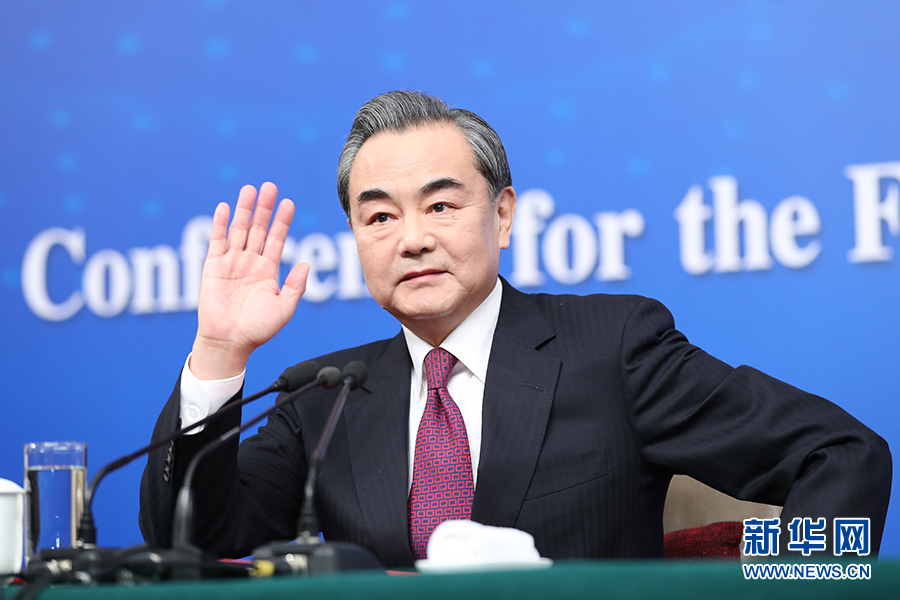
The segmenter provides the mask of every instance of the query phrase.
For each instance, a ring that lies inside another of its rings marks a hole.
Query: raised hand
[[[274,184],[267,182],[262,185],[257,198],[257,190],[248,184],[241,189],[230,227],[228,203],[220,203],[214,212],[212,233],[202,275],[198,311],[198,328],[190,363],[191,372],[199,379],[221,379],[237,375],[243,370],[252,351],[272,338],[291,318],[300,298],[305,291],[309,265],[302,263],[293,267],[280,290],[277,281],[278,269],[289,226],[294,214],[294,206],[291,200],[283,199],[271,219],[278,191]]]

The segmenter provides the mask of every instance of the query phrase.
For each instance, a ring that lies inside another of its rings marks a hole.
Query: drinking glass
[[[56,441],[25,444],[26,536],[26,554],[29,558],[42,550],[74,547],[77,537],[77,530],[82,512],[86,478],[86,444],[81,442]]]

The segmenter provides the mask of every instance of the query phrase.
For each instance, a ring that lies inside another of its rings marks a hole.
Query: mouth
[[[444,271],[437,269],[425,269],[422,270],[410,272],[401,277],[399,281],[400,283],[409,282],[425,282],[431,280],[444,273]]]

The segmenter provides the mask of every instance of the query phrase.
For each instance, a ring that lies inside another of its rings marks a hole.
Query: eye
[[[387,214],[382,212],[383,213],[377,213],[371,218],[370,223],[384,223],[388,221],[389,217]]]
[[[445,203],[437,203],[432,206],[432,211],[438,213],[444,212],[448,207]]]

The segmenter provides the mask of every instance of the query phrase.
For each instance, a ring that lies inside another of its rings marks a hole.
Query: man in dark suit
[[[481,523],[519,528],[532,534],[540,554],[553,558],[662,556],[662,506],[671,474],[686,473],[736,497],[784,505],[783,523],[797,517],[870,517],[874,549],[879,545],[890,493],[891,461],[886,442],[836,406],[747,367],[731,368],[689,344],[660,303],[636,296],[562,296],[522,294],[498,278],[499,250],[508,246],[516,202],[502,145],[492,129],[475,115],[411,91],[379,95],[360,110],[340,158],[338,192],[356,238],[365,279],[374,299],[403,325],[399,336],[319,358],[322,365],[364,360],[371,374],[365,386],[351,394],[319,479],[319,514],[325,539],[350,541],[368,548],[387,566],[408,566],[421,554],[431,526],[421,527],[421,490],[435,454],[452,462],[453,508]],[[294,205],[283,200],[269,226],[278,190],[266,183],[259,192],[243,188],[229,229],[227,204],[218,206],[201,288],[198,332],[190,358],[153,434],[158,437],[217,408],[240,388],[246,358],[289,320],[305,285],[306,265],[296,266],[280,291],[274,279]],[[285,407],[255,436],[210,458],[196,480],[197,543],[223,555],[244,555],[268,540],[293,538],[308,461],[329,412],[333,393],[319,392]],[[199,446],[238,422],[237,414],[149,458],[142,483],[141,527],[149,543],[168,541],[173,500],[187,462]],[[435,384],[433,355],[446,363],[450,378]]]

